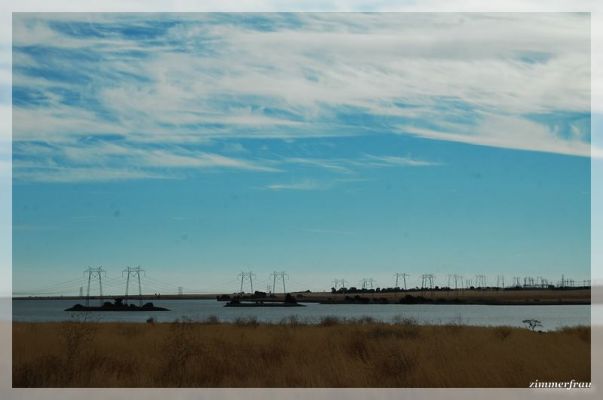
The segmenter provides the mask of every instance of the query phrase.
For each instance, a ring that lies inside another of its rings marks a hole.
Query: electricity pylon
[[[338,289],[342,289],[346,287],[346,282],[348,282],[344,279],[335,279],[331,282],[333,283],[333,288]]]
[[[434,274],[422,274],[422,278],[421,289],[433,289],[434,285]]]
[[[486,275],[480,274],[479,274],[475,276],[475,287],[482,288],[487,286]]]
[[[460,288],[463,289],[463,276],[459,274],[455,274],[453,275],[454,279],[455,290],[459,288],[459,282],[460,284]]]
[[[247,279],[248,280],[250,285],[250,293],[253,293],[253,278],[255,275],[253,272],[249,271],[248,272],[243,271],[237,275],[241,278],[240,289],[240,293],[244,293],[243,290],[244,283]]]
[[[370,289],[374,289],[374,283],[376,282],[373,278],[369,278],[367,281],[368,285],[369,283]]]
[[[125,293],[125,303],[127,304],[128,300],[129,292],[130,277],[137,278],[138,285],[139,301],[139,305],[142,306],[142,298],[141,277],[141,273],[145,273],[143,269],[139,266],[135,267],[128,267],[122,271],[122,275],[127,272],[126,286]]]
[[[406,277],[408,277],[410,275],[406,273],[396,273],[394,274],[395,278],[395,287],[398,288],[399,286],[399,278],[402,278],[403,280],[404,286],[404,290],[408,289],[407,288],[406,283]]]
[[[286,293],[286,287],[285,280],[289,278],[287,273],[284,271],[275,271],[269,275],[273,278],[273,285],[272,289],[274,293],[276,293],[277,281],[279,281],[282,283],[283,293]],[[336,286],[338,284],[334,281]]]
[[[100,267],[94,268],[90,267],[84,271],[84,275],[88,274],[88,280],[86,298],[86,306],[89,306],[90,290],[91,281],[94,277],[98,278],[99,286],[99,294],[100,304],[102,305],[103,301],[102,286],[102,276],[104,273],[106,277],[106,272]]]

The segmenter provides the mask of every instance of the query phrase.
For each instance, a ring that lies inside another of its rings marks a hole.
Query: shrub
[[[321,317],[320,324],[322,326],[333,326],[341,323],[341,321],[338,317],[332,316],[327,316],[322,318]]]
[[[511,328],[507,326],[502,326],[495,328],[494,332],[496,336],[502,340],[504,340],[508,337],[509,337],[512,332],[512,328]]]

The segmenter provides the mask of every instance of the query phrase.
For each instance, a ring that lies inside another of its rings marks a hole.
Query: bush
[[[507,326],[503,326],[495,328],[495,335],[502,340],[504,340],[508,337],[509,337],[512,332],[512,328]]]
[[[332,316],[328,316],[321,318],[320,323],[321,326],[332,326],[337,325],[341,323],[341,321],[338,317]]]
[[[234,324],[238,326],[248,326],[255,327],[259,326],[259,321],[258,323],[257,317],[253,316],[249,317],[239,317],[235,319]]]

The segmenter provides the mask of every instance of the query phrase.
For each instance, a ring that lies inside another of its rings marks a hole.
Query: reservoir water
[[[323,318],[332,316],[343,319],[360,318],[368,316],[380,321],[391,322],[403,318],[411,318],[422,324],[459,324],[485,326],[511,326],[524,327],[522,321],[526,319],[536,319],[542,322],[543,330],[552,330],[566,326],[591,325],[591,305],[525,305],[517,306],[418,304],[414,305],[404,304],[362,305],[352,304],[325,304],[307,303],[305,307],[281,308],[236,308],[224,307],[224,303],[213,300],[170,300],[154,301],[155,306],[167,307],[171,311],[155,312],[97,312],[79,313],[65,312],[64,309],[72,306],[75,302],[71,300],[13,300],[12,305],[12,320],[20,322],[54,322],[85,318],[92,321],[105,322],[144,322],[152,316],[157,322],[170,322],[184,318],[195,321],[202,321],[213,315],[223,322],[233,322],[241,318],[255,318],[260,322],[278,323],[294,315],[302,322],[317,323]]]

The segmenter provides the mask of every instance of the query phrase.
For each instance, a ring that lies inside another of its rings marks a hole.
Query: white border
[[[235,1],[206,0],[201,3],[191,0],[152,0],[148,1],[112,0],[97,2],[82,0],[18,0],[10,1],[0,0],[0,90],[11,87],[10,69],[4,67],[11,64],[12,12],[63,12],[67,11],[94,12],[187,12],[244,11],[266,12],[275,11],[319,11],[444,12],[466,11],[475,12],[591,12],[591,48],[592,144],[603,149],[603,41],[603,2],[595,0],[469,0],[384,1],[378,2],[355,0],[344,1],[332,0],[275,0]],[[510,395],[521,398],[543,395],[563,398],[571,392],[550,390],[544,391],[515,390],[495,391],[490,390],[384,389],[340,390],[328,389],[313,390],[289,389],[274,390],[269,389],[151,390],[140,389],[120,390],[17,390],[11,389],[10,359],[11,355],[10,302],[5,299],[11,294],[12,238],[12,170],[0,164],[0,298],[5,297],[0,302],[0,399],[58,398],[69,399],[86,397],[103,399],[112,398],[163,398],[167,396],[179,398],[273,398],[288,397],[317,399],[338,396],[350,398],[376,397],[397,399],[404,395],[429,398],[465,398],[469,395],[506,398]],[[593,283],[603,286],[603,159],[592,159],[591,170],[591,272]],[[603,331],[593,333],[593,389],[587,392],[571,391],[572,395],[595,397],[599,395],[597,387],[603,383],[601,368]],[[0,106],[0,155],[10,153],[12,124],[10,108]]]

